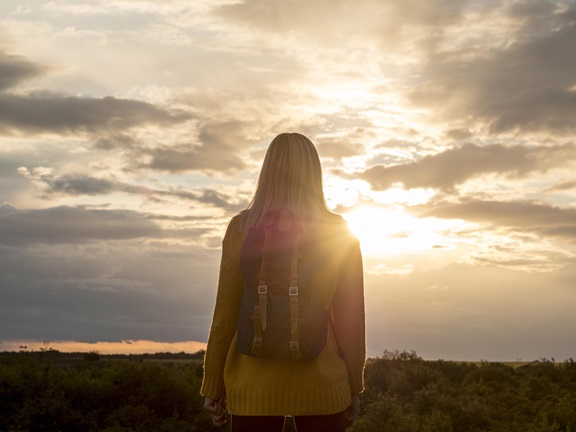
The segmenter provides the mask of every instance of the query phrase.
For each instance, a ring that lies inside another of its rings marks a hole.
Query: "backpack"
[[[281,230],[272,225],[250,229],[242,245],[240,262],[244,280],[244,284],[239,309],[237,347],[240,353],[250,356],[268,359],[297,361],[301,359],[311,359],[319,355],[326,343],[330,313],[321,305],[313,291],[314,272],[323,258],[317,243],[312,235],[307,236],[295,229]]]

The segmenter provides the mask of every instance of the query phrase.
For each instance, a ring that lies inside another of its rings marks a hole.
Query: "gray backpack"
[[[239,311],[237,347],[242,354],[269,359],[298,361],[313,358],[319,355],[326,343],[330,313],[321,306],[313,292],[314,271],[318,266],[323,258],[313,236],[306,236],[296,230],[280,230],[272,225],[251,229],[244,240],[241,253],[241,267],[244,278],[244,284]]]

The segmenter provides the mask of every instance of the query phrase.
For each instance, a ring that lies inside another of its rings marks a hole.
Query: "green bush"
[[[363,412],[350,431],[354,432],[373,431],[400,432],[562,432],[576,431],[576,363],[571,359],[562,364],[544,359],[517,368],[499,363],[482,362],[478,364],[441,361],[424,361],[413,352],[397,352],[386,352],[380,357],[369,361],[366,370],[366,390],[362,397]]]
[[[0,355],[0,432],[153,432],[216,431],[207,415],[202,411],[203,399],[199,394],[202,372],[200,361],[181,354],[164,363],[156,356],[115,357],[102,355],[100,361],[85,362],[81,355],[74,357],[59,353],[5,353]],[[395,351],[368,361],[366,368],[366,390],[362,396],[362,413],[349,431],[358,432],[576,432],[576,363],[571,359],[563,363],[543,359],[517,367],[496,363],[483,362],[479,364],[444,361],[425,361],[412,352]],[[294,430],[292,423],[288,422],[287,430]]]
[[[143,362],[107,361],[98,365],[94,363],[84,366],[56,366],[39,363],[0,365],[0,431],[37,432],[50,432],[130,431],[137,432],[207,431],[214,430],[208,417],[202,413],[203,401],[199,394],[201,365],[197,364],[175,367]]]

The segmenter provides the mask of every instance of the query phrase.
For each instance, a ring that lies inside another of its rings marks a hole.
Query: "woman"
[[[363,391],[363,374],[365,359],[365,327],[362,260],[358,240],[350,234],[343,219],[328,210],[323,193],[321,165],[315,147],[309,139],[298,133],[283,133],[274,138],[266,153],[255,194],[248,208],[232,219],[224,236],[217,298],[206,352],[201,392],[205,397],[205,409],[211,415],[214,424],[220,426],[226,424],[226,408],[231,414],[231,431],[282,431],[285,416],[293,416],[299,432],[343,431],[359,415],[359,393]],[[302,236],[310,241],[302,242],[303,254],[315,263],[301,290],[309,290],[324,307],[328,321],[323,345],[316,356],[292,360],[280,360],[239,353],[238,324],[245,279],[243,272],[247,236],[264,226],[272,227],[279,232],[287,232],[290,239]]]

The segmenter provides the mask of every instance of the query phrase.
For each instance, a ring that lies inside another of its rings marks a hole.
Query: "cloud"
[[[245,208],[248,203],[241,200],[239,203],[231,203],[231,197],[214,190],[205,189],[200,196],[196,197],[197,200],[203,203],[209,204],[233,212],[237,212]]]
[[[454,139],[464,139],[472,131],[491,134],[516,131],[567,134],[575,127],[571,114],[576,107],[575,75],[576,61],[573,52],[573,42],[576,38],[575,9],[570,2],[478,2],[466,3],[446,0],[425,2],[387,0],[335,1],[320,0],[290,2],[255,0],[249,0],[218,7],[217,12],[226,19],[246,26],[263,38],[278,36],[298,42],[298,49],[288,50],[295,59],[303,63],[313,77],[315,72],[324,76],[323,67],[341,64],[341,58],[332,53],[346,51],[350,64],[348,80],[363,73],[366,79],[395,81],[387,90],[374,91],[382,99],[393,90],[400,92],[399,98],[430,109],[431,121],[445,124]],[[370,53],[373,49],[378,60],[378,71],[367,71],[370,64],[359,53]],[[384,116],[395,108],[378,104],[372,108]],[[345,68],[329,67],[334,80]],[[305,53],[306,48],[315,49],[315,54]],[[404,110],[421,111],[408,106]]]
[[[364,128],[356,128],[344,136],[323,137],[316,140],[318,151],[321,157],[327,157],[335,159],[340,159],[360,155],[366,151],[364,144],[367,140],[373,138],[372,134]]]
[[[325,38],[336,36],[338,38],[352,38],[358,35],[380,36],[383,40],[400,38],[403,28],[409,26],[444,26],[457,19],[460,15],[461,3],[453,0],[433,0],[425,3],[415,0],[390,0],[386,1],[372,0],[319,0],[287,2],[280,0],[248,0],[243,2],[228,4],[221,7],[216,11],[223,17],[271,32],[283,33],[287,31],[304,33]]]
[[[475,266],[463,264],[454,264],[433,270],[418,270],[403,277],[389,275],[375,276],[368,275],[366,282],[367,295],[368,345],[371,351],[377,352],[390,347],[415,350],[426,358],[448,358],[454,360],[470,360],[489,359],[493,361],[538,359],[544,356],[553,356],[566,359],[573,356],[571,345],[572,336],[570,332],[576,324],[576,316],[573,312],[575,266],[567,267],[555,273],[532,273],[518,272],[513,269],[493,266]]]
[[[563,191],[572,189],[576,188],[576,181],[567,181],[569,182],[564,182],[556,185],[546,190],[548,192],[552,192]]]
[[[219,250],[215,249],[194,250],[187,244],[157,241],[153,242],[131,239],[118,242],[104,242],[97,240],[87,243],[65,244],[36,244],[32,247],[5,246],[0,243],[0,290],[2,294],[0,305],[0,339],[70,340],[91,342],[141,339],[165,341],[206,340],[215,293]]]
[[[574,255],[576,240],[572,169],[575,158],[572,136],[574,99],[574,2],[420,0],[277,0],[143,1],[108,0],[99,6],[89,1],[54,0],[31,8],[28,15],[1,17],[7,48],[19,47],[29,58],[2,55],[0,65],[0,195],[17,206],[0,205],[0,339],[85,340],[205,340],[217,284],[219,249],[227,216],[241,207],[269,139],[282,130],[300,130],[316,142],[328,176],[327,190],[348,213],[361,204],[381,206],[408,228],[371,237],[376,247],[366,255],[369,343],[372,356],[386,348],[417,349],[420,355],[471,359],[550,355],[552,343],[566,354],[574,324]],[[371,211],[365,214],[364,227],[378,219]],[[9,0],[3,9],[17,11],[17,0]],[[506,132],[505,142],[491,135]],[[364,181],[349,178],[354,170]]]
[[[136,147],[136,140],[132,137],[125,134],[118,133],[100,137],[94,141],[94,148],[101,150],[130,149]]]
[[[165,189],[151,188],[141,185],[131,184],[119,181],[113,178],[101,178],[79,173],[71,173],[58,176],[33,169],[20,168],[20,172],[26,177],[44,185],[43,195],[47,198],[53,198],[53,195],[84,196],[99,196],[117,193],[122,193],[141,196],[147,200],[156,200],[160,198],[175,198],[185,201],[194,201],[222,209],[229,213],[235,213],[245,207],[246,203],[220,192],[208,188],[201,190],[188,191],[179,189]]]
[[[121,131],[136,126],[152,124],[167,126],[185,121],[192,117],[186,112],[172,112],[149,103],[136,100],[111,97],[98,98],[58,94],[45,90],[11,93],[7,91],[23,81],[46,74],[51,68],[28,60],[19,56],[8,55],[0,50],[0,134],[11,134],[17,131],[26,134],[36,134],[46,132],[65,134],[82,132]],[[103,141],[100,146],[106,146]]]
[[[439,204],[419,206],[412,208],[423,217],[432,217],[454,219],[460,219],[500,227],[506,227],[521,231],[530,231],[542,235],[548,235],[564,237],[565,241],[576,242],[576,209],[555,207],[550,205],[528,201],[512,201],[508,202],[498,201],[476,201],[472,200],[453,204]]]
[[[163,229],[146,216],[133,211],[115,210],[96,210],[79,207],[58,207],[41,210],[19,210],[5,202],[0,208],[0,290],[2,297],[0,304],[0,339],[32,339],[89,341],[115,341],[123,339],[147,339],[167,341],[205,340],[216,283],[219,241],[212,247],[195,248],[190,245],[212,230],[200,226],[178,225],[176,229]]]
[[[47,3],[42,6],[42,10],[59,15],[109,15],[113,17],[134,14],[150,14],[171,16],[178,13],[183,13],[189,10],[196,11],[204,9],[206,6],[201,1],[199,5],[191,4],[185,0],[166,0],[161,3],[151,0],[143,0],[136,2],[112,0],[96,4],[89,2],[69,2],[60,0]]]
[[[9,55],[1,51],[0,52],[0,91],[14,86],[23,81],[45,74],[49,69],[49,68],[40,64],[32,62],[20,56]]]
[[[8,245],[38,243],[56,244],[67,243],[79,243],[98,240],[122,240],[146,237],[156,237],[161,236],[161,230],[159,226],[134,211],[122,210],[94,210],[78,207],[59,206],[53,208],[37,210],[18,210],[7,208],[0,208],[0,244]]]
[[[70,195],[102,195],[111,193],[117,190],[128,189],[122,185],[108,179],[97,178],[81,174],[70,174],[57,177],[49,175],[41,175],[39,179],[47,184],[48,188],[45,193],[62,193]]]
[[[155,148],[145,151],[150,161],[137,164],[137,167],[170,172],[178,172],[196,170],[202,170],[225,171],[242,168],[244,165],[240,159],[232,151],[228,153],[221,148],[213,147],[204,143],[199,145],[191,145],[191,144],[168,147],[163,147]]]
[[[369,182],[374,189],[381,190],[386,189],[397,183],[403,183],[407,188],[430,187],[450,191],[460,184],[470,179],[484,174],[493,173],[517,177],[523,177],[534,172],[545,172],[551,169],[562,166],[576,159],[576,145],[572,144],[559,145],[550,147],[505,146],[501,144],[494,144],[483,146],[468,143],[461,147],[448,150],[431,156],[427,156],[416,162],[406,164],[387,167],[380,165],[373,166],[358,174],[359,177]]]
[[[206,121],[200,128],[198,134],[198,144],[187,144],[171,146],[163,146],[145,150],[148,161],[138,163],[137,167],[172,172],[178,172],[192,170],[226,171],[244,168],[244,163],[237,154],[249,146],[250,142],[246,137],[244,133],[247,125],[243,122],[236,120],[229,121]]]
[[[419,1],[335,0],[285,1],[247,0],[221,6],[216,12],[225,19],[244,25],[264,39],[268,35],[283,37],[302,47],[315,48],[314,55],[304,53],[305,48],[287,50],[314,71],[316,61],[324,65],[330,58],[331,73],[336,74],[347,68],[337,69],[342,59],[330,53],[346,51],[346,55],[353,66],[347,71],[353,75],[366,74],[366,78],[395,80],[402,93],[401,98],[430,109],[435,122],[447,122],[450,129],[473,126],[491,134],[516,131],[567,135],[575,128],[571,113],[576,109],[576,59],[573,48],[576,37],[576,8],[571,1],[547,2],[519,2],[515,1],[461,2],[451,0]],[[370,61],[355,62],[351,56],[372,50],[377,52],[379,72],[374,74],[365,71]]]
[[[360,154],[361,149],[358,148],[350,144],[334,141],[326,142],[328,141],[323,141],[317,145],[318,151],[322,156],[337,159],[341,159],[347,157],[355,156]]]
[[[472,201],[455,204],[436,205],[435,208],[423,213],[427,216],[447,218],[458,218],[477,222],[490,223],[498,225],[526,227],[532,226],[553,225],[571,225],[576,224],[576,209],[565,209],[526,201],[512,202],[484,201]]]
[[[508,7],[500,5],[500,20],[508,29],[509,43],[491,44],[480,44],[475,51],[471,51],[469,46],[441,50],[437,47],[430,48],[427,61],[421,71],[422,83],[411,95],[413,103],[435,109],[446,118],[473,122],[479,120],[488,126],[490,133],[498,133],[517,130],[525,132],[545,132],[565,135],[574,129],[572,112],[576,109],[576,96],[575,89],[576,59],[573,42],[576,38],[576,9],[573,4],[544,2],[542,4],[514,2]],[[460,34],[467,30],[460,28]]]
[[[0,94],[0,133],[6,134],[17,131],[27,134],[36,134],[46,132],[66,134],[76,132],[90,132],[124,130],[131,127],[150,124],[163,125],[170,125],[182,122],[191,118],[187,113],[172,113],[146,102],[110,97],[99,98],[68,96],[42,92],[25,95]]]

